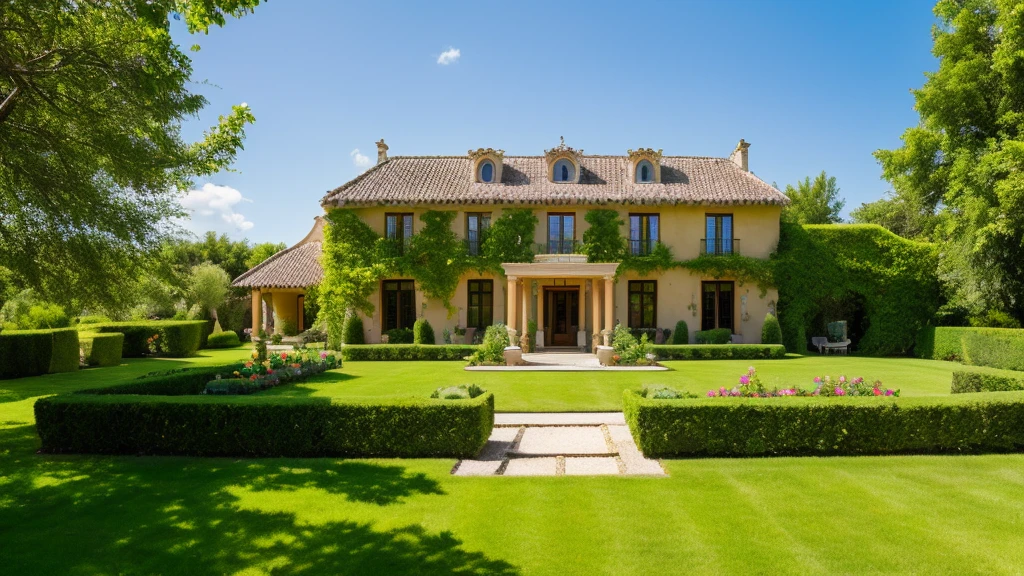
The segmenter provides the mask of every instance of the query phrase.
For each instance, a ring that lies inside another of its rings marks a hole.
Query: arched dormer
[[[638,184],[653,183],[661,183],[661,167],[662,149],[656,151],[650,148],[644,149],[642,148],[637,150],[627,150],[630,166],[630,173],[631,181]]]
[[[576,150],[565,145],[564,138],[560,138],[560,146],[545,151],[548,180],[555,183],[580,183],[582,150]]]
[[[469,150],[468,153],[473,169],[471,173],[472,181],[476,183],[492,184],[501,183],[504,151],[491,148],[480,148],[476,150]]]

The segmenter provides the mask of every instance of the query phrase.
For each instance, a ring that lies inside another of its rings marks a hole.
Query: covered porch
[[[507,263],[502,265],[507,280],[506,297],[507,326],[515,335],[528,338],[528,327],[531,320],[536,322],[537,328],[535,345],[538,350],[563,347],[584,350],[593,350],[595,346],[610,343],[615,317],[614,305],[615,275],[619,263],[590,263],[565,259],[569,261],[540,261],[529,263]]]

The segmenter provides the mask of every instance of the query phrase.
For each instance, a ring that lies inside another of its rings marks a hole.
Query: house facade
[[[588,262],[580,247],[590,209],[615,210],[621,218],[620,232],[630,255],[644,256],[664,244],[677,262],[737,255],[766,260],[778,244],[780,212],[789,199],[748,171],[749,144],[742,141],[728,158],[667,156],[654,149],[630,150],[623,156],[593,156],[562,144],[537,156],[506,156],[502,150],[477,149],[464,156],[389,157],[383,140],[378,143],[378,164],[353,180],[328,193],[322,200],[323,209],[348,208],[380,235],[401,244],[422,229],[421,215],[428,210],[457,211],[452,227],[471,253],[478,253],[489,226],[510,209],[531,209],[538,220],[532,239],[534,262],[502,263],[500,273],[467,273],[461,278],[451,303],[458,312],[450,317],[443,303],[426,297],[412,277],[383,278],[370,300],[376,305],[373,314],[362,316],[366,343],[377,343],[392,328],[410,328],[417,318],[427,318],[437,332],[458,327],[478,332],[498,321],[520,334],[535,321],[537,347],[588,347],[605,341],[617,322],[635,329],[674,328],[679,319],[687,322],[692,343],[694,331],[727,327],[738,342],[759,342],[765,314],[775,309],[776,289],[754,285],[728,275],[717,277],[679,265],[642,275],[634,270],[618,270],[620,263]],[[300,319],[304,290],[323,276],[313,261],[323,239],[321,219],[303,241],[241,276],[234,284],[253,289],[254,328]]]

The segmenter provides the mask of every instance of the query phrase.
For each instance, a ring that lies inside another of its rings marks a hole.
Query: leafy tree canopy
[[[76,298],[109,306],[130,296],[125,278],[135,279],[146,259],[138,257],[174,232],[167,219],[182,214],[176,195],[190,186],[194,178],[229,168],[243,142],[245,125],[255,120],[246,105],[235,106],[198,142],[188,143],[180,137],[182,120],[196,116],[207,100],[189,89],[195,83],[190,58],[171,40],[170,18],[183,19],[191,32],[205,32],[253,9],[260,0],[7,0],[0,9],[0,264],[49,299],[68,303]]]
[[[791,199],[791,204],[784,209],[782,217],[788,221],[800,224],[828,224],[841,222],[840,213],[846,202],[839,196],[839,188],[835,177],[830,177],[823,171],[812,180],[809,176],[795,185],[786,185],[785,194]]]

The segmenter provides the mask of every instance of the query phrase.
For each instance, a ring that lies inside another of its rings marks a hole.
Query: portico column
[[[521,297],[521,321],[520,334],[521,338],[527,336],[528,332],[529,310],[529,300],[532,294],[531,286],[532,280],[528,279],[523,279],[521,288],[522,292]]]
[[[253,289],[251,295],[252,321],[252,336],[258,337],[260,328],[262,327],[262,296],[259,289]]]
[[[516,320],[516,291],[518,278],[514,276],[509,276],[507,279],[507,304],[506,308],[507,326],[510,330],[515,330]]]
[[[586,282],[584,278],[581,282],[578,302],[577,300],[578,313],[577,332],[576,336],[577,340],[577,345],[582,352],[586,346],[585,320],[586,312],[585,300]]]
[[[605,345],[610,345],[611,341],[611,335],[613,327],[614,305],[614,280],[612,276],[606,276],[604,279],[604,300],[605,306],[604,329],[603,333]]]
[[[536,348],[543,348],[545,344],[544,342],[545,332],[545,319],[544,315],[545,309],[545,301],[543,287],[538,279],[537,310],[537,323],[538,329],[535,337],[537,341],[535,343]]]
[[[599,337],[601,329],[601,307],[602,297],[601,282],[597,277],[590,280],[591,284],[591,294],[592,300],[591,304],[592,312],[592,320],[591,329],[592,335],[591,342],[592,346],[597,346],[601,341]],[[596,349],[592,351],[596,353]]]

